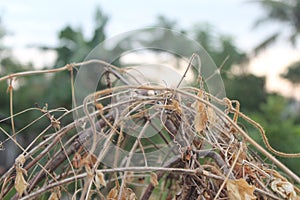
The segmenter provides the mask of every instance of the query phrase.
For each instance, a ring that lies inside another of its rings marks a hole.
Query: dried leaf
[[[137,198],[135,194],[131,188],[129,188],[125,187],[122,191],[122,193],[121,200],[136,200]],[[119,191],[117,188],[118,187],[115,187],[111,189],[107,196],[107,199],[110,200],[116,200],[118,199]]]
[[[207,120],[208,122],[208,117],[206,111],[206,105],[198,100],[191,105],[196,111],[196,114],[194,120],[194,124],[195,130],[199,133],[200,133],[206,128]],[[198,97],[203,98],[204,96],[203,91],[199,91],[197,95]]]
[[[18,171],[16,176],[15,183],[15,188],[18,193],[19,197],[21,197],[24,192],[25,192],[28,185],[28,183],[26,182],[22,172],[19,171],[19,173]]]
[[[136,200],[137,198],[135,193],[134,193],[132,189],[128,188],[126,188],[126,200]]]
[[[257,198],[253,195],[253,194],[255,187],[250,185],[243,179],[239,179],[235,180],[228,180],[226,184],[227,185],[228,195],[230,200],[237,200],[235,199],[242,200],[253,200]]]
[[[170,104],[169,104],[162,106],[166,109],[171,110],[174,112],[175,112],[180,115],[182,114],[182,110],[180,106],[180,103],[176,100],[173,99]]]
[[[96,103],[95,106],[100,113],[103,113],[103,105],[100,103]]]
[[[150,180],[151,184],[155,187],[158,185],[157,174],[153,172],[150,174]]]
[[[293,184],[285,180],[279,179],[281,178],[276,178],[275,180],[271,182],[271,187],[273,191],[281,195],[281,197],[291,200],[296,200],[300,199],[299,196],[297,196],[295,191],[294,188]]]
[[[111,189],[107,196],[107,199],[110,200],[116,200],[118,197],[118,192],[119,192],[117,188],[115,187]]]
[[[15,164],[21,167],[23,166],[26,160],[24,155],[22,154],[18,156],[15,160]]]
[[[129,171],[126,176],[126,180],[125,178],[126,183],[132,183],[134,180],[134,173],[131,171]]]
[[[101,187],[101,185],[105,187],[106,187],[106,183],[104,175],[102,172],[96,172],[95,181],[96,181],[96,185],[99,187]]]
[[[87,152],[88,153],[85,153],[82,157],[82,165],[84,165],[86,170],[89,175],[93,176],[92,170],[91,170],[96,162],[97,161],[97,157],[96,159],[95,155],[91,154]]]
[[[49,200],[59,200],[60,199],[57,193],[54,192],[53,191],[48,199]]]
[[[55,130],[60,130],[61,128],[60,123],[61,122],[55,119],[52,120],[51,118],[51,123]]]
[[[184,152],[183,155],[183,160],[187,161],[191,161],[190,160],[192,156],[192,149],[188,147]]]
[[[217,121],[217,116],[213,108],[209,107],[207,107],[207,116],[210,123],[216,123]]]
[[[60,188],[58,187],[54,188],[54,189],[51,194],[49,198],[47,199],[50,200],[60,200],[61,196]]]
[[[185,153],[185,159],[186,161],[190,161],[191,158],[191,154],[187,153],[186,155]]]
[[[82,167],[83,165],[81,156],[77,151],[74,155],[73,160],[72,158],[72,163],[73,167],[77,169]]]
[[[131,193],[128,199],[131,200],[137,200],[137,198],[135,194],[136,193],[132,193],[132,195]]]
[[[18,156],[15,161],[16,174],[15,183],[14,185],[17,192],[20,198],[24,192],[25,192],[28,185],[24,177],[24,173],[27,177],[27,172],[26,170],[22,168],[26,160],[24,155],[22,154]]]
[[[93,176],[92,168],[88,165],[86,164],[85,166],[84,164],[85,170],[86,171],[88,176],[90,177],[94,177]]]

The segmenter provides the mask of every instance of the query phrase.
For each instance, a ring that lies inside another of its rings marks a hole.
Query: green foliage
[[[259,19],[255,22],[255,26],[258,26],[262,24],[267,22],[276,21],[286,23],[292,20],[294,14],[297,14],[292,12],[289,12],[294,9],[293,6],[295,5],[293,4],[298,2],[298,0],[292,0],[285,1],[279,0],[260,0],[256,1],[253,1],[259,3],[261,7],[263,7],[265,10],[265,16]]]
[[[96,10],[95,25],[95,29],[91,39],[86,39],[81,29],[80,28],[76,29],[69,26],[62,29],[59,33],[59,40],[60,42],[59,47],[53,48],[57,53],[58,57],[56,61],[56,65],[59,66],[65,65],[67,63],[78,62],[83,60],[93,48],[101,42],[105,40],[106,37],[105,32],[105,28],[107,24],[108,20],[108,16],[106,16],[99,8]]]
[[[259,111],[260,109],[259,105],[265,102],[266,101],[267,93],[265,89],[265,77],[258,77],[252,74],[242,74],[242,75],[229,78],[224,80],[226,91],[227,97],[238,100],[240,102],[241,106],[241,110],[247,114]]]
[[[6,31],[4,27],[0,24],[0,72],[0,76],[2,76],[13,73],[20,72],[26,70],[30,70],[34,68],[30,65],[23,65],[20,63],[14,58],[12,56],[10,49],[7,47],[2,45],[2,41],[5,37],[6,35]],[[9,105],[9,94],[7,93],[7,89],[9,85],[10,84],[4,82],[0,84],[0,90],[1,94],[8,94],[0,97],[0,114],[4,117],[8,117],[9,115],[9,107],[6,106]],[[13,83],[17,83],[17,87],[13,89],[19,89],[19,87],[22,87],[22,83],[23,79],[18,79],[13,82]]]
[[[155,25],[159,27],[167,28],[168,29],[172,29],[176,28],[177,24],[176,20],[173,20],[166,17],[162,15],[161,15],[157,17],[157,21]]]
[[[261,124],[264,128],[269,139],[270,144],[276,149],[283,152],[294,153],[300,152],[300,148],[299,144],[300,138],[300,124],[296,124],[296,115],[288,110],[289,105],[287,99],[281,96],[275,95],[269,95],[265,103],[261,104],[260,108],[262,112],[258,113],[252,113],[251,115],[255,121]],[[285,158],[278,158],[281,160],[296,173],[300,174],[298,167],[296,167],[300,165],[300,158],[295,159]],[[262,140],[256,136],[259,142],[263,145]]]
[[[254,27],[260,26],[266,23],[276,23],[280,24],[285,25],[290,29],[288,39],[292,45],[296,45],[297,38],[300,32],[300,16],[299,12],[300,6],[300,0],[258,0],[252,2],[258,3],[265,11],[265,16],[262,17],[255,22]],[[283,32],[284,29],[280,29],[280,31],[277,31],[269,36],[255,48],[255,52],[257,53],[263,49],[269,46],[275,42]]]
[[[258,45],[254,48],[255,55],[256,54],[257,54],[261,51],[265,49],[276,41],[280,35],[280,32],[276,32],[270,35],[265,39]]]
[[[228,74],[231,74],[232,67],[237,64],[240,64],[240,67],[244,66],[241,64],[247,61],[246,53],[242,52],[236,46],[232,37],[227,35],[221,34],[216,33],[216,32],[210,24],[200,24],[193,29],[192,34],[196,41],[199,42],[212,58],[218,67],[222,67],[221,74],[223,78],[227,78]]]
[[[288,68],[287,72],[283,74],[281,74],[282,77],[288,80],[292,83],[295,84],[299,84],[300,82],[300,61],[298,61],[296,62],[291,64]]]
[[[79,62],[83,61],[90,51],[94,49],[96,45],[105,40],[106,37],[105,30],[108,20],[108,16],[103,13],[98,7],[95,15],[95,28],[93,32],[92,36],[89,40],[85,37],[81,28],[74,28],[70,26],[67,26],[60,31],[58,35],[59,41],[58,47],[53,48],[47,47],[43,47],[43,49],[50,49],[55,50],[57,54],[57,58],[55,64],[56,67],[60,67],[70,63]],[[43,98],[46,99],[48,104],[52,107],[64,107],[71,110],[71,92],[70,73],[66,71],[65,72],[57,73],[47,79],[44,86],[44,90],[40,93]]]

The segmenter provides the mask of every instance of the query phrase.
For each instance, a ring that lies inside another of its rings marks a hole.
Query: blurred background
[[[299,47],[300,23],[300,0],[255,0],[251,1],[235,0],[222,1],[212,0],[160,1],[156,0],[148,1],[133,0],[123,1],[112,0],[102,1],[91,0],[65,1],[12,0],[0,2],[0,77],[12,73],[29,70],[54,68],[61,67],[68,63],[83,61],[89,52],[102,41],[117,34],[135,29],[147,27],[162,27],[172,29],[183,33],[200,43],[210,55],[218,67],[222,66],[221,74],[225,85],[227,96],[231,99],[238,99],[241,104],[241,111],[252,118],[264,127],[271,144],[274,148],[284,152],[300,152],[300,88],[300,51]],[[20,78],[14,86],[14,113],[33,107],[37,104],[42,107],[46,103],[52,108],[63,107],[68,109],[72,108],[69,72],[46,76],[42,75]],[[0,131],[0,139],[5,150],[0,151],[0,174],[4,172],[13,162],[20,149]],[[46,119],[41,119],[34,125],[24,129],[18,137],[19,142],[24,145],[28,143],[50,123]],[[10,116],[9,105],[9,95],[6,91],[8,86],[7,82],[0,82],[0,120]],[[32,111],[15,118],[16,130],[20,130],[42,114],[36,111]],[[278,158],[299,175],[300,159],[292,159]],[[246,131],[262,145],[261,137],[254,129],[245,125]],[[0,125],[6,132],[11,133],[10,120],[2,120]],[[125,49],[124,45],[118,45],[111,50],[112,54]],[[158,41],[164,39],[157,36],[148,41]],[[126,41],[127,46],[134,45]]]

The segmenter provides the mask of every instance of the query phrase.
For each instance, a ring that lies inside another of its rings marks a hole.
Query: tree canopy
[[[269,47],[273,44],[282,36],[286,36],[284,39],[295,47],[297,46],[297,42],[299,38],[300,32],[300,0],[256,0],[258,1],[253,1],[262,7],[265,11],[265,15],[257,20],[254,25],[255,28],[267,23],[272,24],[279,24],[278,30],[274,32],[269,36],[262,41],[254,50],[254,52],[258,53],[262,50]],[[287,72],[281,75],[281,76],[289,81],[293,84],[298,84],[300,79],[300,67],[299,62],[293,63],[287,67]],[[281,28],[285,26],[287,28]]]

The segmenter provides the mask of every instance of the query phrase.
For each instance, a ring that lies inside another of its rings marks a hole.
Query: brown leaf
[[[134,173],[132,171],[128,171],[130,172],[127,172],[126,179],[125,178],[126,183],[132,183],[134,180]]]
[[[100,113],[103,113],[103,105],[100,103],[95,103],[95,106]]]
[[[49,200],[59,200],[59,197],[57,193],[53,192],[52,192],[48,199]]]
[[[121,200],[136,200],[137,198],[135,194],[131,188],[125,187],[122,191]],[[110,200],[116,200],[118,199],[119,191],[117,188],[118,187],[113,187],[115,188],[112,188],[107,196],[107,199]]]
[[[172,100],[172,103],[169,105],[165,105],[164,109],[165,107],[165,109],[169,109],[176,112],[176,113],[181,114],[182,114],[182,110],[180,106],[180,103],[176,100]]]
[[[95,155],[91,154],[87,152],[88,153],[85,153],[82,157],[82,165],[84,165],[86,170],[89,175],[93,176],[92,170],[91,170],[96,162],[97,162],[97,157],[96,159]]]
[[[23,174],[27,175],[27,171],[21,167],[17,165],[16,166],[16,174],[15,183],[14,185],[17,192],[20,198],[24,192],[25,192],[28,185],[28,184],[25,179]]]
[[[97,157],[93,154],[86,152],[88,153],[86,153],[82,156],[83,164],[85,165],[89,165],[92,169],[93,165],[97,162]]]
[[[95,181],[96,181],[96,185],[99,187],[101,187],[101,185],[105,187],[106,187],[106,183],[104,175],[102,172],[96,172]]]
[[[135,193],[134,193],[132,189],[128,188],[126,188],[126,200],[136,200],[137,198]]]
[[[18,156],[15,161],[16,175],[15,181],[14,185],[17,192],[20,198],[24,192],[25,192],[28,185],[28,184],[25,179],[23,174],[27,175],[27,171],[21,167],[24,165],[24,164],[26,160],[24,155],[22,154]]]
[[[158,185],[157,174],[153,172],[150,174],[150,180],[151,184],[155,187]]]
[[[47,199],[50,200],[60,200],[61,196],[60,188],[58,187],[54,188],[54,189],[51,194],[49,198]]]
[[[217,123],[217,116],[213,108],[209,107],[207,107],[207,116],[210,123]]]
[[[285,180],[279,179],[281,178],[277,178],[271,182],[271,187],[273,191],[281,195],[281,197],[286,198],[284,199],[296,200],[300,199],[299,195],[298,197],[294,189],[294,185],[289,182]]]
[[[15,164],[19,166],[23,166],[26,160],[24,155],[22,154],[18,156],[15,161]]]
[[[77,152],[74,154],[74,156],[72,160],[72,164],[75,169],[81,168],[83,166],[82,161],[81,155]]]
[[[227,185],[228,195],[230,200],[253,200],[257,198],[253,195],[253,194],[255,187],[248,184],[244,179],[240,179],[234,180],[229,179],[226,184]]]
[[[186,155],[185,153],[185,160],[188,161],[191,159],[191,154],[187,153]]]
[[[196,114],[194,120],[194,124],[195,130],[199,133],[201,133],[206,127],[208,120],[208,118],[206,110],[206,105],[203,103],[199,101],[197,101],[193,103],[192,106],[196,111]],[[198,97],[203,98],[204,96],[203,91],[199,91],[197,95]]]
[[[61,128],[60,123],[61,122],[53,117],[55,116],[51,116],[50,121],[51,119],[51,123],[55,130],[60,130]]]
[[[110,200],[116,200],[118,198],[118,194],[119,192],[117,188],[115,187],[111,189],[107,196],[107,199]]]

